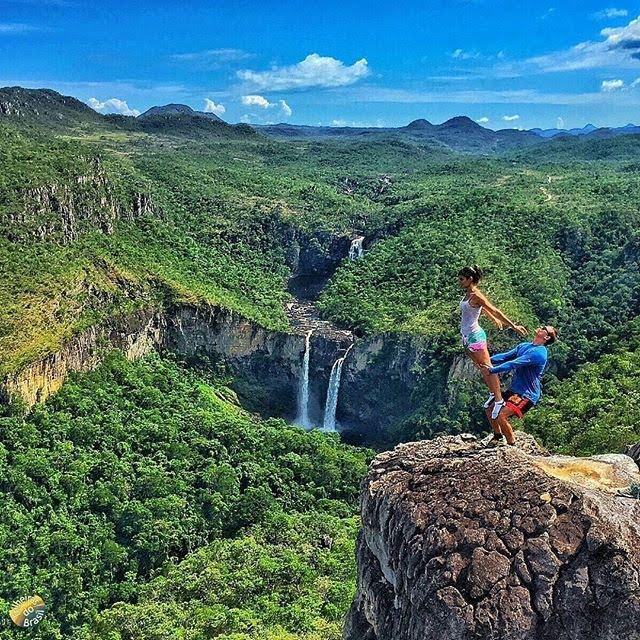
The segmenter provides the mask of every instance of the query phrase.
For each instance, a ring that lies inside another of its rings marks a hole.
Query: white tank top
[[[470,305],[469,301],[463,298],[460,304],[461,314],[460,332],[464,336],[470,335],[471,333],[480,329],[479,318],[483,307],[474,307]]]

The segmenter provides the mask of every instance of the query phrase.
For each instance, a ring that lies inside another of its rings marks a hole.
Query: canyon
[[[283,227],[278,233],[287,237],[287,263],[291,271],[289,289],[293,297],[286,310],[291,329],[286,332],[269,330],[229,309],[204,303],[177,303],[143,306],[126,315],[108,319],[89,327],[66,341],[61,348],[5,376],[1,386],[4,399],[19,398],[28,406],[45,400],[59,389],[69,373],[87,371],[96,367],[111,349],[119,349],[131,360],[157,351],[196,366],[223,366],[234,375],[231,385],[246,408],[265,417],[280,417],[310,429],[313,425],[328,431],[339,431],[352,442],[373,443],[384,440],[386,431],[392,424],[415,411],[419,401],[411,393],[420,387],[422,371],[428,366],[431,356],[420,338],[394,333],[359,338],[348,330],[336,327],[319,316],[313,301],[342,261],[360,259],[367,244],[363,236],[338,236],[322,232],[309,235]],[[147,196],[140,195],[138,209],[154,210]],[[457,377],[465,375],[454,361],[451,371]]]

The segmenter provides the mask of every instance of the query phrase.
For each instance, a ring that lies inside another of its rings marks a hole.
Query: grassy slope
[[[336,220],[367,209],[320,183],[308,198],[309,179],[278,173],[269,166],[270,144],[255,145],[254,141],[208,141],[206,146],[174,138],[124,137],[82,132],[55,142],[43,134],[22,133],[5,126],[0,141],[0,161],[6,169],[0,180],[0,256],[3,273],[8,275],[0,285],[0,350],[1,372],[7,372],[59,346],[62,340],[93,321],[139,304],[155,303],[168,297],[202,299],[233,308],[267,326],[281,329],[287,326],[283,311],[287,271],[277,225],[283,223],[304,226],[308,218],[321,217],[319,212],[332,211]],[[101,157],[113,200],[124,212],[131,211],[134,192],[149,193],[159,213],[131,222],[119,221],[112,236],[94,230],[99,188],[86,187],[77,199],[76,221],[80,234],[72,243],[62,244],[59,229],[41,239],[34,236],[38,227],[55,219],[56,214],[37,213],[34,220],[23,222],[9,220],[24,211],[25,189],[52,186],[78,194],[78,177],[93,174],[96,157]]]
[[[283,329],[286,325],[283,309],[287,273],[281,229],[284,224],[308,231],[323,230],[339,232],[378,229],[388,223],[386,205],[375,193],[378,175],[395,169],[404,180],[429,162],[443,158],[442,152],[395,141],[383,146],[357,141],[348,145],[307,143],[282,145],[255,136],[223,138],[219,134],[189,138],[180,130],[149,134],[105,120],[54,127],[54,137],[32,120],[23,126],[1,124],[0,161],[5,170],[0,180],[0,261],[7,276],[0,285],[0,374],[7,373],[58,347],[62,341],[89,324],[141,304],[157,304],[168,298],[203,300],[231,307],[268,327]],[[71,243],[62,244],[57,212],[40,211],[26,190],[43,187],[73,194],[78,237]],[[127,217],[135,192],[150,195],[157,212],[132,222],[118,221],[111,236],[98,231],[102,196],[108,195]],[[339,186],[346,176],[359,181],[356,195],[344,195]],[[78,182],[96,173],[97,157],[107,185]],[[36,211],[31,220],[18,219],[28,207]],[[42,239],[37,229],[54,226]]]

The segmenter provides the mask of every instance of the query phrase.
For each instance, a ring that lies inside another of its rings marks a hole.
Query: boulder
[[[363,525],[357,543],[358,589],[344,628],[345,640],[492,640],[640,639],[640,501],[618,495],[618,490],[640,481],[639,470],[630,458],[621,454],[581,458],[548,455],[531,437],[518,432],[518,446],[489,448],[472,436],[448,436],[429,441],[403,444],[376,457],[363,484],[361,507]]]

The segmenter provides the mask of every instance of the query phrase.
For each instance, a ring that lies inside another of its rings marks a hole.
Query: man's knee
[[[500,422],[504,422],[509,423],[512,417],[516,416],[516,414],[509,406],[504,406],[498,415],[497,420]]]

